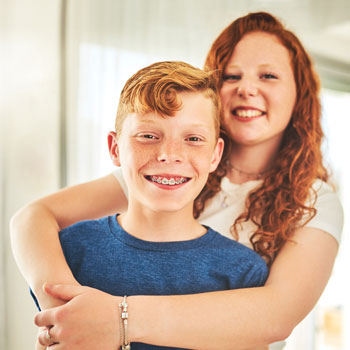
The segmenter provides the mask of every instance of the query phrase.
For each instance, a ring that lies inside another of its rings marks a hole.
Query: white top
[[[221,183],[221,191],[212,198],[207,204],[199,219],[200,223],[209,226],[223,235],[232,239],[234,238],[230,232],[230,228],[237,217],[244,212],[245,206],[245,201],[249,192],[258,186],[262,180],[249,181],[242,184],[232,184],[226,176]],[[324,231],[331,234],[339,243],[344,221],[342,205],[337,195],[333,190],[331,186],[320,180],[315,180],[313,187],[317,194],[317,200],[314,206],[318,212],[304,227],[313,227]],[[251,248],[253,248],[249,240],[250,236],[255,232],[255,226],[251,221],[242,223],[242,228],[239,232],[239,241],[243,244]],[[120,168],[117,168],[114,174],[121,186],[127,198],[128,196],[128,191]],[[269,345],[270,350],[282,350],[287,342],[282,341]],[[309,203],[313,203],[314,197],[314,193],[311,194]]]
[[[207,204],[199,219],[202,224],[209,226],[223,235],[233,239],[230,229],[234,221],[245,210],[245,201],[249,192],[258,186],[262,180],[249,181],[242,184],[232,184],[226,176],[221,183],[221,191],[210,200]],[[313,187],[317,194],[317,200],[314,206],[318,212],[304,227],[311,227],[319,229],[331,234],[339,243],[343,226],[343,208],[337,195],[333,190],[331,186],[320,180],[315,180]],[[239,232],[239,241],[252,249],[249,239],[256,229],[255,225],[251,221],[242,223],[242,228]],[[127,188],[122,173],[121,168],[117,168],[114,172],[114,174],[121,186],[126,196],[128,196]],[[314,201],[314,194],[311,193],[310,202]]]

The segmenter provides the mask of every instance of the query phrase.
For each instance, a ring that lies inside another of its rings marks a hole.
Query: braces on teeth
[[[170,179],[153,176],[152,175],[151,180],[154,182],[156,182],[160,184],[167,185],[172,185],[170,186],[181,184],[187,181],[186,180],[186,179],[182,177],[182,178],[176,180],[173,178]]]

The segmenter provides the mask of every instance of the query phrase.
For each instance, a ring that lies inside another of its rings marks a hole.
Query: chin
[[[256,138],[233,138],[235,144],[242,146],[253,146],[259,144],[261,142],[260,139]]]
[[[150,209],[155,212],[164,213],[173,213],[181,211],[183,208],[184,210],[185,205],[181,205],[180,203],[173,201],[175,202],[160,203],[154,204],[149,206]]]

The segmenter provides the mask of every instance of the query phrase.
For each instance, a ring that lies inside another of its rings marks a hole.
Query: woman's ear
[[[120,166],[119,151],[116,133],[111,131],[111,132],[108,133],[108,147],[110,156],[114,165],[116,166]]]

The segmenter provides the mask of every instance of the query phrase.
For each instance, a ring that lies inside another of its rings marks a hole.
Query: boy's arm
[[[96,218],[124,211],[127,205],[127,200],[121,187],[113,174],[93,181],[67,188],[56,193],[38,200],[28,205],[15,214],[11,221],[10,227],[12,248],[19,268],[36,296],[42,309],[55,306],[62,303],[43,293],[42,286],[44,282],[57,283],[77,283],[66,263],[59,241],[58,232],[62,229],[78,221]]]

